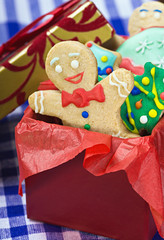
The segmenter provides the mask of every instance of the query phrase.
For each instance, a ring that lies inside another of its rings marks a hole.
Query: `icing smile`
[[[82,72],[78,74],[70,77],[65,78],[64,80],[65,80],[74,84],[77,84],[81,82],[83,77],[84,72]]]

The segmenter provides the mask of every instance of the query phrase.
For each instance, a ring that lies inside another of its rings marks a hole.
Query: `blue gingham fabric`
[[[22,198],[18,195],[18,189],[19,171],[14,138],[14,131],[15,127],[23,115],[23,112],[27,106],[27,102],[25,104],[18,108],[0,121],[0,239],[29,240],[88,240],[96,240],[110,239],[107,238],[73,230],[67,228],[45,224],[27,219],[26,211],[25,188],[23,183],[23,190],[24,194]],[[0,0],[0,44],[5,42],[17,32],[32,21],[41,15],[52,10],[66,1],[64,0]],[[110,23],[112,24],[118,34],[126,35],[128,34],[127,29],[128,20],[134,8],[139,6],[146,0],[92,0]],[[162,239],[157,233],[153,239],[156,240]]]

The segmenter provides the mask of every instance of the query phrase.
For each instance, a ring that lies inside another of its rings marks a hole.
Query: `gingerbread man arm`
[[[59,91],[53,90],[46,90],[42,91],[35,92],[31,95],[30,96],[28,100],[30,107],[37,113],[38,113],[45,115],[54,116],[60,118],[63,114],[63,109],[61,99],[61,94]]]
[[[127,97],[130,93],[134,86],[134,79],[133,74],[129,71],[125,69],[121,68],[120,68],[116,70],[107,77],[98,83],[102,85],[104,89],[106,95],[108,95],[108,91],[110,90],[110,94],[112,101],[117,95],[117,99],[115,104],[120,108],[121,106],[124,102]],[[111,90],[112,88],[112,92]]]

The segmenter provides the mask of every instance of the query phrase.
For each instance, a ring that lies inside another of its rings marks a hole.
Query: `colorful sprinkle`
[[[140,109],[142,106],[142,100],[144,99],[140,99],[140,100],[136,102],[135,107],[136,105],[136,109]]]
[[[101,59],[102,62],[107,62],[108,58],[107,56],[102,56]]]
[[[106,71],[107,74],[109,74],[114,70],[111,68],[107,68]]]
[[[83,111],[82,114],[83,119],[84,118],[88,118],[89,115],[87,111]]]
[[[149,112],[149,115],[151,118],[155,118],[157,115],[157,111],[155,109],[151,109]]]
[[[136,95],[140,94],[141,92],[135,85],[134,87],[131,92],[131,93],[133,96]]]
[[[147,77],[143,77],[145,78],[142,78],[142,84],[146,86],[147,85],[149,85],[150,81],[151,80]]]
[[[84,129],[89,130],[91,129],[89,128],[91,128],[89,124],[85,124],[84,127]]]
[[[163,91],[160,95],[160,97],[163,101],[164,99],[164,93]]]
[[[87,47],[90,47],[88,48],[92,47],[92,43],[88,42],[90,43],[87,43]]]
[[[145,115],[144,115],[140,117],[140,121],[142,124],[146,124],[148,120],[147,116]]]

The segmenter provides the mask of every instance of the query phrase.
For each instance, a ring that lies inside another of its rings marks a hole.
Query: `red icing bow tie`
[[[65,91],[62,91],[62,106],[65,107],[72,103],[76,106],[79,107],[84,107],[89,105],[91,100],[94,100],[99,102],[103,102],[105,101],[105,97],[103,89],[103,87],[99,84],[91,90],[89,91],[84,90],[86,89],[80,88],[79,88],[73,91],[73,94],[71,94]]]

